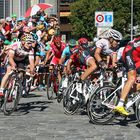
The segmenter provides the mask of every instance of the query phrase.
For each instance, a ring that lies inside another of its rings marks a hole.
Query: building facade
[[[72,27],[70,23],[69,16],[71,14],[70,9],[70,5],[74,2],[78,0],[60,0],[59,7],[60,18],[59,16],[60,24],[60,33],[66,36],[66,37],[68,40],[71,36]]]
[[[26,11],[29,7],[35,5],[33,4],[44,3],[52,4],[53,6],[53,7],[46,10],[45,12],[47,12],[49,16],[50,15],[58,15],[58,0],[0,0],[0,18],[6,18],[7,16],[11,16],[13,13],[17,15],[17,17],[19,17],[24,16],[24,15]]]

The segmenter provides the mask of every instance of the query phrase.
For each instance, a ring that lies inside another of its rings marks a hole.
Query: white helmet
[[[105,34],[105,38],[113,38],[115,40],[122,40],[122,34],[118,31],[113,29],[109,29]]]

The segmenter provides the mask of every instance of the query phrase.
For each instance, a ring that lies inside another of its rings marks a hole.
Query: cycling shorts
[[[58,58],[55,56],[54,55],[50,63],[50,64],[55,65],[59,64],[59,62],[60,58]]]
[[[125,67],[127,71],[136,70],[139,75],[140,73],[140,57],[138,55],[140,54],[135,52],[137,51],[132,47],[134,46],[128,46],[130,45],[126,46],[123,52],[123,60],[122,58]]]

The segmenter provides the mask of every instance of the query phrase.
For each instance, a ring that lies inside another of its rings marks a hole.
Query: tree
[[[71,5],[70,10],[71,8],[71,14],[70,19],[73,29],[72,27],[73,31],[72,33],[78,37],[85,37],[92,38],[96,33],[96,29],[94,25],[95,24],[94,19],[94,13],[96,9],[96,6],[97,8],[99,3],[98,0],[80,0],[76,2]]]
[[[131,16],[131,0],[79,0],[71,5],[71,14],[70,19],[72,26],[73,31],[72,33],[78,37],[83,36],[84,36],[88,37],[92,39],[96,34],[95,19],[94,20],[95,15],[95,11],[113,11],[114,22],[114,26],[113,28],[118,30],[121,31],[124,36],[128,34],[130,34]],[[134,25],[138,25],[140,26],[140,4],[140,0],[134,0]]]

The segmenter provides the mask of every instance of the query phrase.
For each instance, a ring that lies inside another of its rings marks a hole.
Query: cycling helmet
[[[74,39],[70,39],[68,43],[69,47],[72,48],[76,46],[76,40]]]
[[[85,38],[81,38],[78,40],[78,44],[84,48],[88,48],[88,40]]]
[[[34,40],[32,36],[33,35],[27,34],[25,36],[24,34],[21,38],[21,41],[32,42],[34,42]]]
[[[38,40],[38,37],[36,33],[30,33],[32,36],[34,40]]]
[[[109,29],[105,34],[105,37],[108,38],[113,38],[114,40],[118,40],[118,41],[122,40],[122,34],[118,31],[113,29]]]

